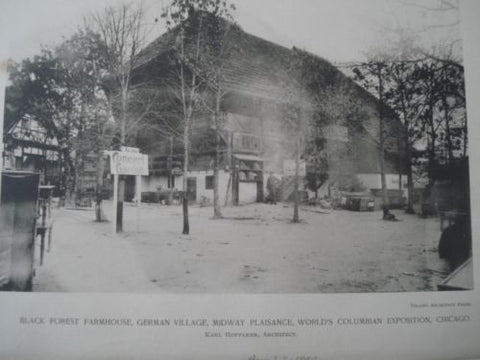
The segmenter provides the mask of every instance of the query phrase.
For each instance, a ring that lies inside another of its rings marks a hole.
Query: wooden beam
[[[5,93],[7,82],[7,61],[1,61],[0,64],[0,193],[1,195],[2,178],[3,162],[3,158],[4,146],[3,139],[4,117]]]

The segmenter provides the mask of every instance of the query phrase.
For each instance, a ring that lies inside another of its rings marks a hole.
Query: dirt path
[[[45,254],[44,265],[36,267],[36,276],[34,280],[34,290],[38,291],[95,292],[141,292],[156,291],[155,287],[151,285],[141,265],[134,256],[130,243],[123,238],[115,236],[109,232],[110,228],[108,223],[93,223],[93,212],[78,210],[59,210],[54,214],[55,219],[51,251]]]
[[[211,220],[212,208],[190,207],[191,235],[181,236],[181,208],[174,206],[144,205],[141,209],[141,233],[135,233],[135,208],[127,204],[125,209],[126,219],[124,227],[126,232],[117,236],[111,235],[111,223],[93,223],[93,211],[57,210],[52,251],[46,255],[45,265],[38,269],[34,285],[36,291],[127,292],[214,293],[301,293],[404,291],[436,290],[436,286],[445,276],[445,264],[438,259],[436,248],[440,233],[438,220],[397,213],[402,222],[382,222],[380,212],[366,213],[338,211],[327,214],[303,211],[301,224],[290,223],[292,209],[281,205],[254,204],[240,207],[222,209],[226,219]]]

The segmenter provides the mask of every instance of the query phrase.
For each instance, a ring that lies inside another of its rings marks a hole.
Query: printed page
[[[272,0],[188,1],[59,1],[6,0],[0,4],[0,290],[0,357],[7,359],[296,359],[468,359],[480,357],[479,255],[479,139],[480,47],[479,3],[472,0],[276,1]]]

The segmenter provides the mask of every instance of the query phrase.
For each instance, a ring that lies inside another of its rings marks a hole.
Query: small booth
[[[23,171],[9,171],[3,170],[2,175],[0,214],[0,286],[1,290],[31,291],[34,272],[35,229],[36,225],[38,192],[39,186],[39,173],[35,173]]]

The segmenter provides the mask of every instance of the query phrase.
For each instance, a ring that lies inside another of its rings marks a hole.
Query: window
[[[30,123],[29,119],[25,118],[22,118],[21,123],[21,128],[24,130],[29,130],[30,127]]]
[[[208,190],[213,190],[214,186],[214,176],[212,175],[208,175],[210,176],[205,176],[205,189]]]

